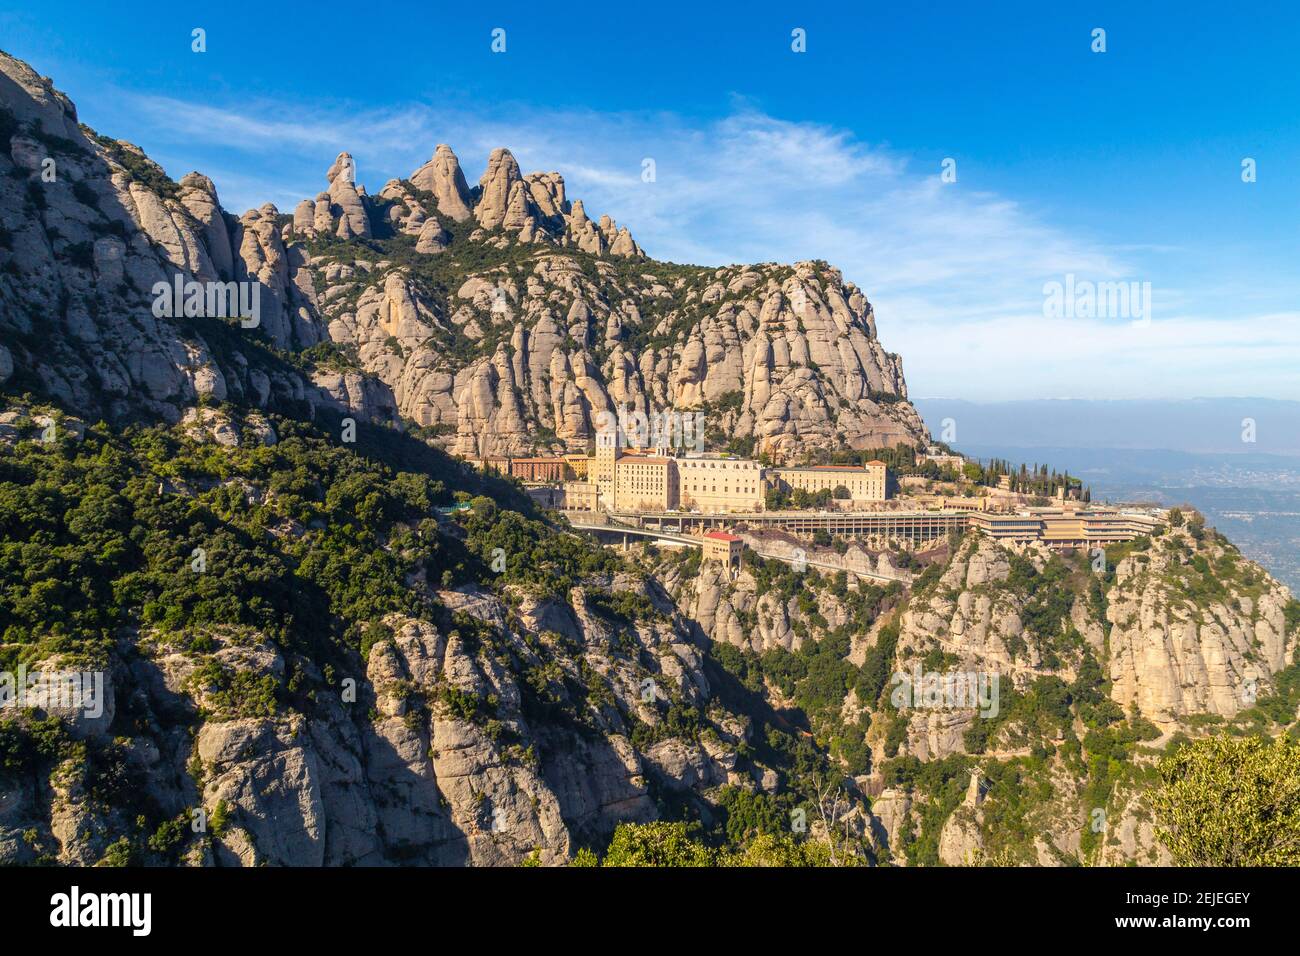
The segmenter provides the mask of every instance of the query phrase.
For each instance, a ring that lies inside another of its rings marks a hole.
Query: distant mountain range
[[[1079,448],[1154,449],[1197,453],[1300,456],[1300,402],[1258,398],[1206,398],[1183,400],[1102,400],[1056,399],[979,403],[956,399],[924,398],[912,400],[936,438],[942,435],[945,419],[952,419],[957,437],[950,443],[961,447],[981,445],[1012,445],[1023,448]]]
[[[969,456],[982,459],[996,457],[1029,464],[1045,463],[1079,477],[1091,489],[1094,500],[1147,501],[1168,505],[1189,504],[1292,589],[1300,591],[1300,402],[1261,399],[1233,398],[1156,401],[1035,400],[987,404],[945,399],[919,399],[914,402],[935,437],[942,437],[946,418],[951,420],[957,436],[950,444]],[[1255,443],[1241,441],[1243,418],[1255,420]]]

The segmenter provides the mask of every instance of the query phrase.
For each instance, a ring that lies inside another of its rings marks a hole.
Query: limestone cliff
[[[469,187],[456,155],[444,144],[409,179],[389,181],[373,198],[356,180],[353,157],[341,152],[325,173],[324,190],[285,215],[269,203],[237,217],[223,210],[211,179],[193,172],[176,184],[138,149],[79,126],[73,103],[21,62],[0,53],[0,372],[91,417],[161,416],[172,422],[198,400],[338,406],[372,419],[402,418],[429,428],[428,437],[460,454],[517,453],[536,448],[586,448],[602,411],[704,410],[711,441],[747,440],[783,459],[817,448],[870,447],[921,440],[925,427],[907,399],[900,358],[882,349],[866,295],[823,262],[710,269],[656,263],[607,215],[593,221],[556,172],[523,174],[509,150],[494,149],[476,188]],[[155,283],[181,281],[246,283],[257,287],[259,327],[225,331],[200,312],[165,318],[155,312]],[[310,349],[307,365],[271,361]],[[373,386],[341,377],[347,371],[373,380]]]
[[[923,555],[924,568],[904,595],[893,596],[877,582],[849,586],[843,577],[811,571],[799,574],[759,561],[734,575],[678,558],[663,559],[655,568],[682,612],[715,642],[740,649],[734,665],[777,706],[804,708],[816,733],[871,797],[871,832],[880,855],[898,862],[971,863],[1167,862],[1144,801],[1155,760],[1176,741],[1229,723],[1256,729],[1272,722],[1254,706],[1279,692],[1279,675],[1299,668],[1300,607],[1289,592],[1214,531],[1188,521],[1098,555],[1061,555],[1038,545],[1008,547],[974,533]],[[920,672],[923,681],[946,674],[985,680],[994,706],[981,710],[974,698],[922,700],[907,693]],[[1287,707],[1271,705],[1267,712],[1285,717]]]
[[[283,347],[315,345],[323,338],[309,307],[312,291],[298,271],[301,251],[283,244],[274,206],[250,211],[237,221],[221,211],[211,180],[194,173],[175,184],[134,146],[95,135],[78,124],[72,103],[23,63],[0,52],[0,373],[0,384],[53,398],[86,418],[158,417],[177,422],[185,408],[202,400],[246,402],[253,405],[304,403],[308,406],[345,406],[369,418],[392,418],[395,405],[382,382],[353,394],[331,381],[319,385],[286,363],[265,361],[265,342]],[[261,328],[235,331],[220,323],[157,314],[155,287],[159,282],[169,286],[179,277],[184,282],[248,281],[258,285]]]
[[[657,582],[607,556],[577,584],[558,594],[476,571],[463,522],[429,518],[427,502],[390,522],[382,512],[403,508],[392,489],[427,479],[369,471],[349,452],[325,441],[309,453],[299,421],[204,407],[149,439],[172,447],[168,461],[147,461],[121,439],[64,416],[57,424],[87,469],[111,461],[119,479],[112,488],[61,462],[41,441],[31,408],[0,410],[1,483],[8,494],[19,471],[37,500],[58,500],[57,528],[36,534],[78,568],[71,591],[55,598],[44,543],[32,542],[22,563],[0,558],[6,601],[5,671],[19,658],[36,673],[83,669],[103,675],[98,709],[31,698],[0,717],[0,863],[96,864],[125,844],[154,861],[203,865],[500,865],[565,863],[581,846],[605,847],[617,822],[658,820],[669,807],[694,807],[708,821],[723,787],[757,789],[782,763],[749,751],[755,726],[741,705],[721,700],[698,631],[678,615]],[[526,520],[480,495],[462,518],[495,541]],[[528,530],[539,565],[562,557],[565,539],[537,521]],[[341,542],[372,535],[362,553],[336,568]],[[6,498],[4,517],[39,523],[38,511]],[[381,587],[409,610],[377,612],[370,598]],[[108,620],[109,624],[59,635],[54,620]],[[278,600],[259,626],[239,622],[242,613]],[[113,581],[119,594],[160,586],[152,597],[134,593],[108,611]],[[357,568],[391,551],[397,555],[388,571]],[[186,610],[213,598],[220,622]],[[329,588],[355,588],[360,604],[348,606]],[[337,502],[348,490],[363,489],[361,508]],[[192,565],[194,535],[203,541],[204,567]]]
[[[636,746],[624,712],[651,729],[663,723],[664,701],[673,698],[703,707],[710,691],[697,652],[670,624],[636,629],[651,671],[610,646],[609,627],[583,610],[582,595],[575,595],[576,612],[560,605],[525,605],[517,618],[494,597],[469,592],[442,594],[448,605],[485,624],[473,641],[465,626],[444,630],[422,621],[393,617],[383,621],[390,636],[373,645],[358,697],[318,693],[312,711],[253,717],[233,708],[212,677],[215,667],[221,688],[242,681],[324,681],[315,663],[245,634],[208,633],[209,652],[197,655],[185,647],[194,635],[162,640],[146,635],[113,655],[110,694],[129,705],[141,731],[131,738],[126,759],[164,815],[175,816],[200,806],[219,821],[211,840],[193,839],[188,862],[221,865],[514,865],[533,853],[544,865],[566,861],[580,841],[607,839],[617,821],[657,819],[653,787],[703,793],[725,783],[747,731],[745,720],[721,716],[707,746],[675,737]],[[0,860],[29,863],[43,853],[59,862],[93,864],[130,827],[108,806],[81,793],[91,769],[70,759],[49,783],[5,781]],[[568,686],[597,686],[606,688],[607,703],[589,703],[587,733],[549,724],[535,711],[538,690],[568,706]],[[502,648],[477,642],[491,629],[523,658],[503,666]],[[521,683],[533,668],[550,676],[540,689]],[[197,715],[199,724],[192,742],[180,726]],[[645,680],[656,681],[658,700],[643,693]],[[572,641],[577,653],[557,653]]]

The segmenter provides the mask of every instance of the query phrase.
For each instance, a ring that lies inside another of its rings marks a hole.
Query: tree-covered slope
[[[616,555],[540,520],[510,485],[487,482],[421,443],[386,429],[362,428],[354,444],[294,419],[209,407],[179,426],[86,427],[53,411],[11,403],[0,416],[0,606],[3,670],[102,672],[106,688],[99,715],[59,705],[7,710],[4,716],[0,853],[7,862],[428,863],[563,862],[585,845],[603,850],[618,822],[681,819],[712,844],[737,850],[799,809],[814,821],[815,779],[835,780],[824,752],[727,674],[656,584]]]

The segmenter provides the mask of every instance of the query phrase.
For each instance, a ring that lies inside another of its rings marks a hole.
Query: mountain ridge
[[[557,173],[522,173],[508,149],[494,149],[478,185],[470,190],[453,151],[443,144],[409,180],[392,180],[373,198],[353,182],[355,163],[341,152],[325,175],[328,189],[285,214],[269,203],[236,217],[223,210],[211,180],[197,172],[174,182],[135,147],[82,129],[71,101],[19,61],[2,56],[12,169],[34,175],[53,159],[58,175],[39,193],[7,179],[6,208],[26,208],[26,216],[7,223],[0,295],[27,368],[43,390],[80,409],[121,417],[133,406],[175,422],[184,406],[203,400],[297,401],[342,408],[374,420],[409,419],[445,448],[466,456],[587,447],[602,414],[620,407],[636,413],[702,408],[714,412],[713,433],[743,440],[779,459],[797,459],[818,448],[871,447],[923,440],[923,424],[907,400],[900,358],[881,348],[867,297],[821,262],[708,269],[649,261],[628,231],[603,216],[593,223]],[[246,337],[290,353],[328,347],[331,360],[300,374],[263,368],[238,346],[214,348],[204,322],[183,332],[143,314],[154,285],[180,274],[189,282],[255,282],[261,303],[260,332]],[[32,321],[52,301],[62,305],[57,327]]]
[[[108,705],[94,718],[47,701],[0,723],[0,862],[213,865],[588,863],[632,824],[672,821],[738,858],[771,836],[854,863],[1157,862],[1165,859],[1144,803],[1161,752],[1217,726],[1234,733],[1284,733],[1300,705],[1300,603],[1194,515],[1095,557],[956,534],[920,549],[835,540],[809,546],[857,551],[855,567],[908,570],[883,585],[746,555],[735,575],[699,554],[604,550],[533,507],[517,488],[448,457],[585,444],[597,410],[706,408],[716,444],[739,441],[776,457],[923,440],[898,359],[880,346],[867,297],[825,262],[710,268],[654,263],[624,231],[592,223],[551,174],[523,175],[506,151],[494,152],[476,193],[449,149],[371,198],[353,183],[346,152],[325,173],[329,189],[285,214],[270,204],[232,217],[200,173],[173,181],[138,149],[81,128],[71,102],[24,64],[0,54],[0,598],[7,618],[0,655],[5,670],[82,668],[104,674]],[[899,706],[889,684],[917,668],[934,675],[959,667],[1005,680],[1003,707],[987,722],[957,707]],[[194,283],[255,282],[258,316],[156,315],[152,290]]]

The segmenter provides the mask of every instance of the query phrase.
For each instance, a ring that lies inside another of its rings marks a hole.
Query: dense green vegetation
[[[691,837],[686,826],[680,823],[651,822],[642,824],[620,823],[602,859],[590,850],[580,852],[573,862],[574,866],[635,867],[699,867],[722,866],[747,867],[801,867],[857,864],[857,858],[847,857],[833,861],[829,847],[825,843],[766,833],[754,839],[738,851],[719,850]]]
[[[467,532],[466,545],[487,570],[499,575],[499,583],[520,585],[535,594],[567,601],[569,589],[593,575],[613,573],[619,562],[612,553],[593,546],[589,540],[575,535],[558,535],[548,524],[514,510],[499,507],[495,501],[485,496],[470,498],[471,510],[456,515],[456,520]],[[634,619],[647,613],[645,605],[631,595],[621,595],[606,605],[615,617]]]
[[[1272,692],[1261,695],[1252,706],[1240,712],[1225,729],[1230,734],[1264,734],[1276,727],[1287,728],[1291,737],[1300,737],[1300,646],[1298,646],[1289,665],[1272,675]],[[1292,599],[1286,607],[1285,619],[1288,632],[1293,632],[1300,627],[1300,601]]]
[[[375,641],[389,635],[382,618],[393,612],[420,618],[481,644],[518,673],[524,717],[581,734],[600,733],[593,716],[614,703],[607,681],[584,663],[580,648],[558,635],[520,635],[525,650],[477,620],[446,611],[433,590],[467,584],[494,589],[510,603],[522,591],[568,603],[573,588],[582,586],[588,609],[608,625],[613,654],[640,654],[630,628],[670,624],[645,594],[607,587],[621,562],[616,553],[546,524],[511,485],[479,478],[405,435],[362,425],[355,446],[336,442],[334,428],[271,415],[278,442],[227,447],[194,440],[178,428],[90,426],[79,436],[65,422],[56,441],[44,442],[30,416],[19,419],[20,440],[0,452],[0,612],[3,668],[59,657],[90,666],[162,644],[179,649],[196,663],[186,685],[201,706],[193,721],[317,713],[319,695],[349,676],[363,684],[365,658]],[[654,789],[663,816],[690,823],[720,861],[762,837],[764,859],[806,852],[787,846],[789,814],[814,798],[809,780],[830,770],[826,749],[709,659],[710,677],[731,712],[754,714],[755,731],[740,753],[741,765],[777,768],[780,786],[776,795],[728,787],[714,807]],[[97,807],[140,821],[114,845],[105,863],[175,862],[178,824],[153,804],[122,744],[72,742],[57,721],[16,714],[0,723],[0,773],[43,776],[64,761],[90,775]],[[854,669],[812,642],[796,664],[800,700],[811,710],[827,707],[855,678]],[[710,731],[705,715],[667,692],[653,727],[624,712],[633,745],[642,750],[672,736],[697,741]],[[409,701],[413,713],[434,706],[481,726],[501,744],[512,744],[491,700],[442,686]],[[233,668],[214,651],[240,645],[272,645],[287,663],[283,676]],[[122,741],[147,730],[134,706],[124,704],[114,726]],[[837,729],[831,740],[838,753],[861,744],[861,734]],[[883,591],[858,597],[866,621]]]
[[[967,462],[967,476],[979,484],[995,488],[1002,477],[1009,476],[1011,491],[1042,498],[1052,498],[1063,488],[1070,494],[1078,493],[1086,500],[1090,500],[1090,493],[1082,487],[1080,480],[1065,473],[1060,473],[1046,464],[1028,465],[1022,462],[1018,467],[1007,459],[993,458],[986,462]]]
[[[801,488],[790,490],[777,487],[768,487],[765,496],[765,506],[766,510],[811,509],[826,509],[836,496],[831,489],[822,489],[811,492]],[[842,497],[848,497],[846,492]]]
[[[5,622],[4,642],[24,657],[55,651],[101,656],[123,626],[171,632],[214,626],[254,629],[277,642],[315,652],[359,645],[361,623],[391,611],[425,612],[418,592],[403,585],[406,576],[420,571],[432,580],[467,580],[475,574],[474,556],[437,533],[432,507],[451,498],[447,487],[423,474],[394,471],[374,460],[336,446],[316,431],[288,420],[275,419],[281,440],[274,446],[231,449],[196,444],[162,428],[135,428],[119,436],[100,426],[54,443],[26,440],[0,459],[0,604]]]
[[[1161,785],[1152,799],[1160,834],[1178,864],[1192,866],[1300,866],[1300,742],[1284,736],[1270,740],[1254,737],[1213,736],[1188,743],[1160,763]]]
[[[1010,557],[1010,572],[1005,583],[1005,588],[1024,602],[1020,615],[1025,628],[1025,636],[1012,638],[1007,649],[1014,655],[1023,654],[1027,646],[1026,638],[1033,643],[1045,668],[1058,669],[1067,654],[1074,656],[1082,646],[1082,639],[1068,624],[1068,617],[1076,599],[1086,586],[1088,570],[1083,556],[1074,566],[1058,555],[1052,555],[1040,571],[1027,556],[1013,553]]]

